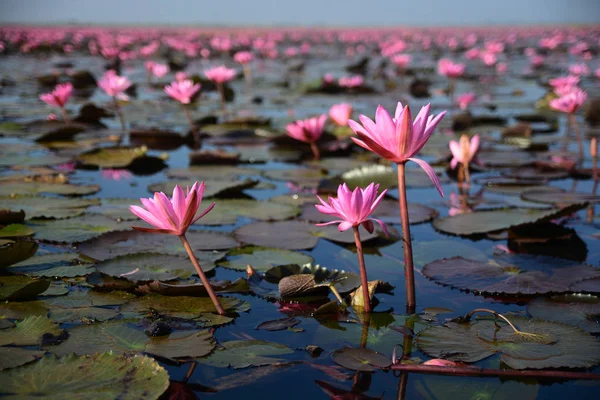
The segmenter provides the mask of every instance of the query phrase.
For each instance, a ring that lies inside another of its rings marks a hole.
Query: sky
[[[0,0],[0,24],[12,23],[29,24],[89,23],[93,24],[180,25],[207,25],[278,26],[282,25],[305,26],[471,26],[526,24],[600,24],[600,0],[385,0],[180,0]]]

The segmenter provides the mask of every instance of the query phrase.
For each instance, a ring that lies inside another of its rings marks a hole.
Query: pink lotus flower
[[[508,64],[506,63],[499,63],[497,64],[496,65],[496,72],[500,74],[503,74],[507,72],[508,70]]]
[[[391,161],[398,164],[413,161],[423,168],[443,198],[443,192],[437,175],[428,163],[420,159],[414,158],[426,143],[446,112],[445,110],[436,117],[429,114],[430,104],[423,106],[414,121],[408,106],[404,107],[398,102],[394,119],[389,114],[382,106],[378,106],[376,113],[376,122],[363,115],[359,116],[362,125],[352,120],[348,120],[348,126],[360,137],[351,139],[361,147],[374,152]]]
[[[338,231],[345,231],[351,228],[362,226],[371,234],[374,230],[374,225],[373,221],[377,222],[387,236],[387,229],[384,223],[380,220],[369,217],[377,207],[387,192],[387,188],[378,195],[379,184],[372,183],[364,189],[357,187],[351,192],[345,182],[337,188],[337,198],[328,197],[328,202],[325,202],[319,195],[317,197],[321,203],[314,206],[322,213],[340,218],[339,220],[316,224],[316,226],[324,226],[334,224],[338,224]]]
[[[363,77],[359,75],[354,75],[356,76],[347,77],[343,77],[338,80],[338,82],[339,86],[347,88],[353,88],[360,87],[362,86],[364,82],[364,78]]]
[[[162,192],[155,192],[154,198],[144,198],[140,199],[145,208],[134,205],[130,206],[130,211],[135,215],[156,228],[150,228],[133,226],[134,229],[142,232],[163,233],[181,236],[185,234],[189,226],[211,211],[215,204],[214,202],[202,212],[199,216],[195,217],[200,205],[205,190],[205,186],[204,182],[195,182],[191,189],[187,188],[187,195],[179,186],[175,186],[171,200]]]
[[[579,88],[574,87],[570,92],[556,99],[551,100],[549,105],[552,109],[563,112],[571,114],[575,113],[579,108],[583,105],[587,98],[587,93]]]
[[[320,138],[323,132],[327,115],[323,114],[320,116],[297,121],[289,124],[286,127],[287,134],[291,137],[297,140],[308,143],[315,142]]]
[[[496,53],[489,52],[485,52],[481,54],[481,59],[484,64],[489,67],[494,66],[497,62],[497,58],[495,54]]]
[[[124,169],[104,169],[101,171],[101,175],[106,179],[115,180],[115,181],[119,181],[122,179],[128,179],[132,177],[132,175],[128,170]]]
[[[112,97],[116,97],[120,99],[127,100],[128,98],[124,93],[132,84],[127,77],[123,77],[118,75],[114,70],[110,70],[106,72],[98,83],[98,85],[107,95]]]
[[[248,51],[241,51],[234,54],[234,61],[240,64],[244,65],[250,63],[254,58],[254,54]]]
[[[404,69],[409,65],[412,58],[411,55],[407,54],[400,54],[393,56],[391,60],[395,65],[401,69]]]
[[[174,81],[169,85],[165,86],[164,90],[169,96],[183,104],[188,104],[191,102],[191,98],[200,90],[201,86],[200,84],[195,84],[191,79],[187,79],[182,81]]]
[[[69,99],[73,91],[73,87],[71,83],[58,84],[53,91],[49,93],[42,94],[39,98],[43,101],[48,105],[56,107],[63,108]]]
[[[153,63],[151,70],[150,69],[151,74],[158,78],[160,78],[166,75],[169,71],[169,67],[165,64]]]
[[[188,75],[186,72],[182,71],[175,73],[175,80],[179,82],[183,81],[187,79],[188,79]]]
[[[570,74],[578,76],[588,75],[590,72],[589,67],[585,64],[581,63],[583,64],[574,64],[570,65],[568,69]]]
[[[554,88],[562,86],[570,86],[570,87],[578,85],[580,80],[579,76],[569,75],[570,76],[559,77],[552,79],[549,80],[549,84]]]
[[[449,78],[454,78],[462,76],[464,74],[466,67],[464,64],[458,63],[454,63],[452,60],[445,58],[439,60],[438,65],[438,73],[445,76]]]
[[[466,134],[462,134],[459,142],[451,140],[449,144],[450,149],[453,157],[450,163],[450,168],[455,169],[459,163],[464,165],[465,168],[468,168],[469,163],[474,159],[478,150],[480,142],[480,138],[478,134],[474,135],[470,140]]]
[[[470,60],[474,60],[480,57],[480,50],[477,48],[473,48],[471,49],[470,49],[464,53],[465,57]]]
[[[348,123],[348,121],[351,116],[353,109],[351,105],[346,103],[341,103],[332,106],[329,111],[329,116],[337,125],[342,126],[346,126]]]
[[[476,96],[474,92],[467,92],[459,95],[456,99],[457,104],[458,104],[460,109],[462,109],[466,110],[470,104],[476,100]]]
[[[539,68],[540,67],[544,64],[545,60],[545,57],[541,55],[535,54],[531,56],[530,57],[530,61],[531,65],[535,68]]]
[[[333,84],[334,80],[335,80],[332,74],[328,73],[324,75],[322,79],[324,84],[328,85]]]
[[[50,113],[46,118],[46,120],[51,121],[56,121],[58,119],[56,115],[54,113]]]
[[[432,359],[423,363],[423,365],[435,366],[446,367],[454,367],[461,366],[460,364],[449,360],[439,359]]]
[[[236,70],[228,68],[223,65],[214,67],[204,71],[205,76],[210,80],[216,83],[220,83],[221,84],[232,80],[236,75]]]

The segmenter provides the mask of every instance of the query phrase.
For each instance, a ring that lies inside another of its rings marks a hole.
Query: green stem
[[[408,210],[405,180],[405,163],[398,163],[398,182],[399,200],[402,231],[402,237],[404,249],[404,267],[406,291],[406,304],[407,314],[410,315],[414,313],[416,308],[416,300],[412,248]]]
[[[364,309],[365,313],[371,313],[371,308],[370,299],[368,285],[367,274],[365,265],[363,252],[362,245],[359,232],[357,227],[353,227],[353,230],[356,247],[359,266],[363,296],[364,304]]]

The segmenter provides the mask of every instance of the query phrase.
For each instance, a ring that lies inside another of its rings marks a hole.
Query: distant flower
[[[508,70],[508,64],[506,63],[500,63],[496,64],[496,72],[500,73],[498,74],[503,74],[507,72]]]
[[[289,124],[286,127],[287,134],[294,139],[308,143],[315,142],[320,138],[323,133],[327,115],[323,114],[320,116],[297,121]]]
[[[581,63],[582,64],[573,64],[568,67],[569,73],[573,75],[580,76],[587,75],[591,72],[590,71],[589,67],[585,64]]]
[[[175,74],[175,80],[179,82],[183,81],[184,80],[188,79],[188,75],[187,73],[183,71],[180,71]]]
[[[165,64],[153,63],[152,67],[150,71],[152,75],[157,76],[155,77],[160,78],[166,75],[169,71],[169,67]]]
[[[539,67],[543,66],[543,65],[545,61],[545,57],[541,55],[535,54],[531,56],[530,57],[530,61],[531,65],[535,68],[539,68]]]
[[[464,54],[467,59],[474,60],[480,57],[480,50],[477,48],[472,48],[465,52],[465,54]]]
[[[228,68],[223,65],[215,67],[211,68],[204,71],[205,76],[210,80],[216,83],[224,83],[232,80],[236,75],[236,70]]]
[[[129,99],[124,93],[132,84],[127,77],[123,77],[118,75],[114,70],[108,70],[103,76],[98,83],[98,85],[107,95],[125,100]]]
[[[423,363],[423,365],[435,366],[446,367],[455,367],[460,366],[460,364],[449,360],[439,359],[432,359]]]
[[[51,121],[56,121],[58,119],[56,115],[54,113],[50,113],[46,118],[46,120]]]
[[[43,101],[48,105],[56,107],[63,108],[69,99],[72,94],[73,88],[71,83],[58,84],[53,91],[49,93],[42,94],[39,98]]]
[[[464,165],[468,169],[468,165],[475,157],[479,148],[480,140],[479,135],[474,135],[470,140],[467,134],[462,134],[459,141],[451,140],[449,146],[453,157],[450,163],[450,168],[455,169],[459,163]]]
[[[170,200],[163,192],[156,192],[153,198],[144,198],[140,199],[144,208],[134,205],[130,206],[130,211],[134,214],[154,227],[155,228],[136,227],[132,227],[136,230],[144,232],[161,233],[165,233],[180,236],[184,235],[188,228],[194,223],[209,212],[214,207],[215,203],[210,204],[199,216],[195,217],[200,205],[205,190],[205,186],[204,182],[195,182],[191,189],[188,188],[186,195],[179,186],[175,186],[173,192],[173,196]]]
[[[241,51],[234,54],[234,61],[242,65],[250,63],[254,58],[254,54],[248,51]]]
[[[351,117],[353,109],[351,105],[346,103],[341,103],[332,106],[329,111],[329,116],[337,125],[342,126],[346,126],[350,117]]]
[[[579,108],[583,105],[587,98],[587,93],[579,88],[575,87],[569,92],[558,98],[551,100],[549,105],[552,109],[563,112],[571,114],[575,113]]]
[[[183,104],[189,104],[193,96],[200,90],[201,86],[200,84],[195,84],[191,79],[187,79],[182,81],[174,81],[169,85],[165,86],[164,90],[169,96]]]
[[[377,109],[375,122],[363,115],[359,115],[362,125],[353,120],[349,120],[348,125],[359,136],[351,138],[356,144],[381,156],[395,163],[405,163],[409,161],[413,161],[423,168],[436,187],[439,193],[443,196],[439,179],[431,166],[426,162],[420,159],[414,158],[426,143],[445,114],[445,110],[437,116],[429,115],[430,103],[422,108],[413,122],[411,112],[408,106],[404,107],[398,102],[394,118],[380,105]]]
[[[347,88],[353,88],[360,87],[362,86],[364,82],[364,78],[363,77],[359,75],[355,75],[355,76],[348,77],[344,77],[340,78],[338,82],[339,86]]]
[[[101,175],[106,179],[115,180],[115,181],[119,181],[123,179],[129,179],[133,176],[132,175],[128,170],[124,169],[104,169],[101,171]]]
[[[497,58],[495,53],[489,52],[485,52],[481,54],[481,59],[484,64],[489,67],[494,66],[497,62]]]
[[[402,69],[405,69],[410,63],[412,58],[411,55],[407,54],[400,54],[393,56],[391,60],[396,66]]]
[[[462,109],[466,110],[470,104],[476,100],[476,96],[474,92],[467,92],[461,94],[457,96],[456,101],[459,106],[460,109]]]
[[[574,86],[578,85],[580,80],[579,76],[571,75],[567,76],[559,77],[552,79],[549,80],[549,84],[554,88],[562,86]]]
[[[335,79],[332,74],[328,73],[323,76],[323,83],[326,84],[331,84],[333,83]]]
[[[324,214],[331,215],[340,219],[338,220],[316,224],[316,226],[324,226],[334,224],[338,224],[338,230],[343,231],[362,225],[371,234],[374,230],[374,221],[378,223],[387,236],[387,229],[385,225],[380,219],[369,218],[386,194],[387,190],[384,190],[378,195],[379,184],[372,183],[364,189],[357,187],[351,192],[345,182],[337,188],[337,198],[328,197],[328,203],[318,196],[317,197],[321,203],[316,205],[317,210]]]
[[[466,67],[464,64],[458,63],[454,63],[452,60],[445,58],[439,60],[438,65],[438,73],[447,77],[452,78],[460,77],[464,74]]]

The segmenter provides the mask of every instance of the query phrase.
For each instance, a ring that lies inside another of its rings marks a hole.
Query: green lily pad
[[[311,249],[316,246],[319,237],[327,239],[335,242],[348,243],[354,243],[354,239],[352,231],[339,232],[335,226],[331,226],[317,227],[311,224],[301,221],[282,221],[278,222],[258,222],[245,225],[235,230],[234,235],[240,242],[251,245],[291,250],[296,250]],[[383,238],[384,234],[376,228],[372,235],[365,231],[361,232],[361,239],[363,243],[379,238]],[[398,240],[397,232],[392,228],[387,230],[390,234],[389,240]]]
[[[33,256],[36,252],[38,248],[38,244],[36,242],[28,240],[18,240],[16,241],[4,239],[0,239],[0,267],[5,267],[25,260]]]
[[[54,219],[67,218],[82,215],[88,207],[95,204],[99,204],[99,200],[95,199],[71,198],[48,197],[36,196],[25,196],[17,195],[15,196],[0,196],[0,208],[3,208],[15,211],[24,210],[27,219],[42,218],[56,218]]]
[[[478,159],[481,160],[485,167],[493,168],[506,167],[519,167],[532,165],[536,159],[535,155],[529,152],[511,150],[513,151],[482,151],[478,152]]]
[[[488,260],[488,256],[480,250],[465,242],[451,239],[443,239],[445,240],[423,241],[417,241],[413,243],[413,258],[416,267],[420,268],[424,265],[443,258],[451,258],[456,256],[460,256],[470,260],[486,262]]]
[[[34,182],[6,182],[1,184],[0,185],[0,191],[5,194],[16,195],[35,195],[45,193],[73,196],[80,196],[94,194],[101,190],[99,185],[89,185],[61,184]]]
[[[42,357],[46,351],[32,350],[15,347],[0,347],[0,371],[7,369],[14,368],[34,361]]]
[[[97,149],[81,154],[76,157],[76,161],[84,165],[102,168],[124,168],[130,165],[133,161],[146,155],[147,149],[144,147],[139,147],[135,148],[131,147],[114,147],[112,148],[103,148]]]
[[[11,224],[0,228],[0,238],[6,238],[25,237],[33,235],[34,231],[25,225],[21,224]]]
[[[125,221],[130,220],[136,220],[139,218],[130,212],[130,206],[133,205],[139,204],[139,198],[101,198],[101,204],[97,205],[93,205],[87,209],[87,212],[94,214],[99,214],[112,219]]]
[[[66,219],[54,220],[29,220],[27,224],[35,230],[35,238],[42,241],[66,243],[77,243],[97,237],[106,232],[127,230],[130,228],[129,224],[116,221],[100,215],[92,215],[90,214]]]
[[[92,264],[90,260],[75,253],[54,253],[35,256],[11,266],[9,270],[13,273],[17,273],[42,277],[65,277],[70,278],[80,276],[84,276],[94,271],[91,267]]]
[[[332,355],[332,360],[337,364],[351,370],[367,372],[374,372],[376,369],[387,368],[391,365],[391,361],[387,356],[368,349],[360,348],[352,348],[346,347],[334,351]]]
[[[596,203],[600,202],[600,196],[587,193],[558,191],[534,190],[529,190],[521,194],[521,199],[528,201],[547,204],[565,205],[587,203]]]
[[[136,253],[102,261],[96,265],[96,269],[100,272],[104,274],[116,277],[124,277],[131,281],[142,281],[186,279],[197,273],[189,258],[183,256],[167,255],[156,253]],[[223,257],[224,253],[203,252],[195,254],[203,270],[205,272],[212,271],[215,267],[214,261]]]
[[[523,255],[493,259],[486,262],[470,260],[459,257],[438,260],[423,266],[422,271],[425,276],[439,283],[463,290],[467,290],[479,293],[520,295],[529,295],[568,292],[571,286],[578,282],[600,276],[600,270],[590,265],[580,264],[569,260]]]
[[[94,322],[104,322],[115,318],[120,315],[119,311],[111,308],[92,307],[64,308],[57,307],[50,309],[50,319],[58,323],[84,323],[88,324]]]
[[[557,218],[561,216],[570,214],[583,208],[586,204],[577,204],[565,208],[545,210],[533,209],[503,209],[484,211],[479,211],[435,219],[433,223],[434,228],[447,234],[468,236],[469,235],[481,234],[508,229],[514,227],[523,225]]]
[[[45,316],[32,316],[21,321],[17,321],[14,328],[0,330],[0,346],[11,345],[20,346],[41,345],[43,336],[48,335],[58,336],[63,332],[56,323]]]
[[[30,167],[51,166],[66,163],[72,160],[68,157],[63,157],[51,154],[40,155],[22,154],[7,154],[0,157],[0,166],[9,167],[19,166],[26,167]]]
[[[17,319],[21,320],[33,316],[47,315],[48,311],[46,304],[42,301],[36,300],[34,301],[20,301],[4,302],[0,303],[0,318],[7,319]]]
[[[150,294],[129,302],[121,307],[122,312],[127,311],[143,312],[151,309],[162,314],[167,314],[172,317],[178,318],[189,319],[202,318],[203,314],[216,312],[213,304],[209,297],[174,296],[163,296],[155,294]],[[218,297],[224,309],[228,312],[235,312],[240,313],[250,310],[250,305],[245,301],[230,297]]]
[[[457,399],[482,400],[502,400],[525,399],[534,399],[538,398],[539,385],[534,385],[529,382],[521,382],[509,380],[504,381],[494,378],[470,380],[456,380],[456,378],[451,376],[444,376],[428,375],[417,381],[414,382],[417,397],[424,400],[452,400]]]
[[[265,248],[253,246],[246,246],[241,248],[232,250],[227,253],[227,259],[218,263],[222,267],[245,271],[248,264],[252,266],[257,271],[265,271],[275,266],[280,265],[293,264],[302,265],[312,263],[313,259],[308,255],[299,252],[269,248]]]
[[[275,356],[293,354],[293,350],[283,345],[278,343],[259,340],[235,340],[222,343],[223,349],[215,350],[210,356],[197,360],[199,363],[222,368],[230,367],[235,369],[277,364],[286,361],[283,359],[270,357]]]
[[[145,232],[131,231],[116,231],[104,234],[96,238],[78,244],[78,250],[88,256],[101,261],[116,257],[133,253],[154,252],[165,254],[178,255],[186,254],[179,238],[173,235],[161,234],[150,234]],[[238,246],[238,242],[228,235],[220,232],[188,231],[186,235],[191,247],[195,251],[227,250]]]
[[[264,171],[264,176],[271,179],[281,181],[291,181],[301,186],[312,187],[316,186],[321,180],[327,177],[327,173],[319,169],[305,168],[293,168],[291,169],[273,169]]]
[[[215,180],[231,180],[244,176],[248,177],[257,175],[260,171],[253,168],[234,166],[208,165],[206,166],[191,166],[187,168],[175,169],[170,169],[165,172],[166,176],[173,179],[184,179],[192,182],[196,181]]]
[[[205,186],[204,198],[219,197],[234,197],[240,194],[244,190],[251,188],[257,185],[259,181],[250,179],[240,180],[234,180],[225,179],[221,180],[204,180]],[[151,184],[148,188],[148,192],[164,192],[170,197],[176,185],[181,186],[184,190],[188,187],[192,187],[195,181],[191,180],[170,180],[170,181]]]
[[[300,211],[298,207],[290,205],[266,201],[258,201],[250,199],[221,199],[216,203],[215,207],[198,222],[199,225],[219,225],[236,224],[238,216],[264,221],[274,221],[290,219],[298,215]]]
[[[600,325],[598,322],[600,318],[600,298],[596,296],[575,294],[569,294],[565,295],[558,295],[547,298],[536,298],[527,305],[527,312],[535,318],[562,323],[578,327],[587,332],[595,334],[600,333]]]
[[[500,362],[514,369],[573,368],[588,368],[600,363],[600,343],[593,337],[578,328],[562,324],[535,319],[528,319],[521,317],[509,316],[509,320],[522,332],[536,335],[535,337],[516,334],[506,323],[500,322],[501,328],[497,328],[493,320],[485,319],[467,323],[448,323],[443,326],[434,326],[421,331],[417,337],[418,348],[431,357],[448,359],[453,361],[476,362],[500,353]],[[539,337],[548,338],[548,343],[538,341]]]
[[[33,364],[9,370],[0,374],[0,395],[8,399],[20,399],[33,397],[41,399],[56,400],[68,398],[83,398],[97,400],[110,400],[118,398],[123,400],[148,399],[156,399],[169,387],[169,377],[167,371],[151,358],[139,355],[117,355],[110,353],[104,353],[79,357],[73,354],[61,358],[49,357]]]
[[[42,293],[49,287],[50,282],[46,280],[36,279],[24,276],[0,276],[0,301],[24,301],[32,299],[41,293]]]

